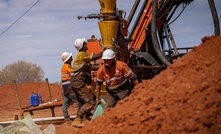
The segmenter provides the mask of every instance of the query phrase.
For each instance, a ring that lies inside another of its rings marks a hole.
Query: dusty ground
[[[105,134],[114,133],[118,134],[123,133],[140,133],[144,134],[151,133],[174,133],[178,134],[183,133],[212,134],[221,134],[221,36],[216,37],[202,39],[203,43],[181,58],[174,61],[174,63],[151,80],[145,81],[135,87],[131,95],[125,99],[119,102],[115,108],[106,109],[104,114],[102,116],[98,117],[91,123],[80,129],[77,129],[70,126],[56,125],[57,134],[70,133],[78,133],[91,134],[100,133]],[[2,101],[0,103],[0,111],[1,115],[0,121],[12,120],[17,113],[18,107],[13,88],[13,85],[4,85],[0,87],[0,96]],[[23,105],[29,105],[29,96],[31,92],[38,92],[42,94],[43,98],[47,101],[48,95],[47,85],[40,83],[23,83],[19,88],[22,98]],[[61,99],[61,87],[56,85],[50,85],[52,92],[53,99]],[[32,117],[38,117],[51,116],[50,111],[45,110],[37,113]],[[56,110],[57,115],[61,116],[61,109]]]

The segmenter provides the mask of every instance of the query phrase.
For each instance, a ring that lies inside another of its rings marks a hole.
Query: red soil
[[[203,43],[179,59],[174,61],[174,63],[155,77],[153,79],[144,81],[135,87],[131,95],[118,103],[115,108],[106,109],[103,115],[97,118],[79,130],[70,126],[56,125],[57,134],[70,133],[80,133],[89,134],[100,133],[104,134],[115,133],[141,133],[145,134],[150,133],[186,133],[209,134],[221,134],[221,43],[220,45],[221,39],[220,35],[215,37],[207,37],[202,39]],[[0,96],[2,101],[0,101],[0,121],[13,120],[15,114],[18,114],[18,106],[13,87],[13,85],[4,85],[0,87]],[[44,101],[48,102],[48,91],[46,83],[26,83],[18,85],[21,101],[23,106],[29,105],[29,97],[32,92],[37,92],[41,94]],[[61,99],[61,87],[54,84],[50,84],[50,87],[53,99]],[[50,117],[51,115],[50,110],[41,110],[34,112],[34,117]],[[61,109],[56,107],[55,112],[57,116],[62,116]],[[75,110],[72,110],[71,116],[75,114]]]
[[[13,84],[6,84],[1,86],[0,87],[0,94],[1,100],[5,100],[4,101],[0,101],[0,107],[1,107],[0,111],[1,115],[0,118],[0,122],[14,120],[15,115],[19,115],[19,106],[15,92]],[[47,84],[48,83],[24,83],[22,84],[18,84],[16,85],[18,90],[19,97],[21,104],[22,108],[30,106],[30,95],[34,93],[40,93],[42,97],[43,103],[50,102],[51,102],[50,97],[49,90]],[[49,84],[49,86],[51,94],[52,101],[56,100],[62,100],[62,89],[60,85],[54,84]],[[34,111],[34,116],[33,114],[32,118],[36,118],[51,117],[52,115],[49,108],[44,110]],[[58,116],[62,116],[62,114],[61,107],[56,107],[55,110],[55,115]],[[71,114],[75,114],[75,110],[71,110],[69,111],[73,113]],[[30,114],[27,112],[25,112],[25,115]],[[75,108],[74,105],[73,108]]]
[[[91,123],[81,129],[80,133],[100,133],[104,134],[115,133],[141,133],[145,134],[150,133],[197,133],[201,134],[205,133],[210,134],[216,134],[221,133],[221,43],[221,37],[214,37],[201,39],[205,42],[197,47],[196,47],[190,52],[181,58],[174,61],[174,63],[151,80],[145,81],[134,88],[132,94],[124,100],[120,101],[116,107],[106,110],[102,116],[98,117]]]

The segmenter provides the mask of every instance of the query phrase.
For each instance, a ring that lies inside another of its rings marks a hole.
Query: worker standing
[[[75,101],[77,105],[78,105],[76,101],[76,96],[71,86],[70,81],[71,73],[72,69],[71,67],[71,63],[73,59],[72,58],[72,53],[64,52],[63,52],[61,56],[61,58],[64,64],[63,65],[61,69],[61,77],[63,93],[63,99],[62,110],[65,121],[64,125],[71,125],[71,121],[70,117],[68,113],[68,109],[72,102]]]
[[[102,83],[105,82],[106,82],[107,99],[107,108],[112,107],[114,107],[119,100],[124,98],[130,94],[132,89],[131,83],[132,81],[134,85],[137,85],[139,83],[137,79],[137,77],[133,72],[127,65],[127,64],[121,61],[116,61],[115,59],[115,55],[114,51],[110,49],[106,49],[103,53],[102,58],[104,60],[104,64],[98,69],[97,74],[96,93],[97,91],[96,103],[99,104],[101,103],[100,96],[100,92]]]
[[[79,103],[80,108],[75,119],[72,123],[73,126],[78,127],[83,127],[84,125],[83,120],[84,116],[87,116],[94,107],[95,102],[94,101],[93,96],[89,89],[88,90],[87,85],[91,85],[92,83],[91,70],[91,66],[90,61],[96,60],[100,58],[101,58],[103,52],[101,52],[97,54],[93,54],[89,55],[89,54],[85,52],[88,50],[87,43],[84,37],[83,39],[77,38],[79,39],[76,39],[74,44],[76,49],[79,51],[77,54],[75,59],[72,65],[73,70],[72,72],[71,79],[71,83],[76,94],[78,103]]]

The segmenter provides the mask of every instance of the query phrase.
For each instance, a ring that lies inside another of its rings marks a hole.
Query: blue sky
[[[9,29],[5,33],[0,36],[0,64],[1,68],[19,60],[23,60],[40,65],[45,73],[45,78],[48,78],[50,82],[60,81],[60,69],[63,64],[60,57],[61,53],[65,51],[73,53],[73,59],[77,52],[74,47],[73,41],[77,38],[90,38],[93,34],[98,38],[100,38],[99,30],[97,24],[98,20],[94,19],[86,20],[78,20],[76,17],[80,15],[85,16],[94,13],[99,13],[100,9],[98,0],[40,0],[35,6],[16,23]],[[213,23],[207,0],[194,0],[186,9],[182,15],[170,26],[176,43],[178,47],[190,47],[200,45],[202,37],[213,35],[214,30]],[[16,20],[34,4],[38,0],[0,0],[0,34],[4,31]],[[129,15],[134,0],[117,0],[117,7],[122,10],[126,11],[127,15]],[[219,17],[221,16],[221,0],[214,0]]]

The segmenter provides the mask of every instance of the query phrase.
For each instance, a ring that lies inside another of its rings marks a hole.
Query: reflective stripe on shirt
[[[128,73],[123,76],[128,77],[132,72],[132,70],[130,70],[127,72]]]
[[[122,79],[123,76],[119,76],[121,77],[114,77],[106,81],[108,83],[112,81],[114,81]]]
[[[61,77],[65,77],[70,75],[69,74],[62,74]]]
[[[105,85],[109,88],[108,89],[112,90],[116,89],[121,86],[127,82],[127,80],[126,78],[123,82],[117,85],[110,87],[107,85]]]
[[[117,85],[110,87],[107,85],[106,86],[111,90],[115,89],[121,86],[126,83],[127,79],[126,79]],[[108,83],[112,81],[114,81],[118,79],[122,79],[123,76],[119,76],[121,77],[114,77],[110,79],[105,81],[107,83]],[[97,81],[100,82],[105,82],[101,80],[97,78]]]
[[[102,80],[97,78],[96,80],[101,83],[105,81]]]
[[[62,85],[70,84],[70,81],[64,81],[66,82],[62,82]]]

